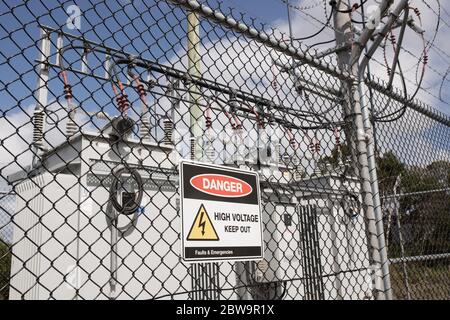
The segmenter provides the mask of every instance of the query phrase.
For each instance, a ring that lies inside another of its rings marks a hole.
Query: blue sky
[[[31,139],[29,127],[32,108],[35,102],[32,94],[36,86],[35,61],[38,57],[35,42],[38,37],[37,19],[40,23],[56,27],[62,26],[63,30],[76,34],[83,34],[87,39],[103,42],[107,45],[165,63],[177,64],[178,57],[183,58],[185,51],[185,23],[178,20],[184,13],[178,9],[172,11],[165,1],[141,0],[76,1],[62,0],[29,0],[25,6],[23,1],[15,0],[0,1],[0,109],[3,113],[0,118],[3,129],[1,137],[9,143],[9,152],[12,148],[23,149]],[[450,64],[450,42],[448,38],[450,27],[445,21],[450,19],[450,2],[441,0],[443,17],[435,43],[436,47],[430,50],[430,70],[427,71],[424,86],[425,90],[421,90],[418,97],[436,109],[450,115],[449,76],[444,82],[442,93],[444,102],[437,99],[442,78]],[[227,7],[233,7],[236,18],[243,11],[247,23],[252,16],[256,18],[255,24],[266,22],[268,27],[273,26],[287,33],[287,6],[280,0],[228,0],[221,3],[222,11],[227,13]],[[83,107],[90,108],[105,106],[108,111],[114,112],[114,106],[111,102],[112,97],[107,86],[91,79],[81,79],[70,73],[71,84],[76,84],[75,91],[77,100],[83,101]],[[303,12],[291,9],[294,36],[301,37],[314,33],[321,27],[320,21],[326,21],[322,5]],[[218,28],[213,30],[209,23],[202,22],[202,45],[222,49],[221,42],[230,42],[224,31]],[[427,37],[431,39],[437,19],[433,11],[436,7],[427,8],[422,0],[414,0],[414,4],[421,8]],[[72,4],[79,5],[82,13],[81,22],[81,30],[68,30],[65,26],[68,15],[65,10]],[[53,69],[51,74],[49,103],[59,100],[59,108],[62,108],[62,83]],[[409,89],[414,89],[415,67],[417,61],[407,53],[402,52],[401,59],[405,70],[408,70]],[[420,38],[410,32],[404,45],[414,55],[421,55]],[[332,29],[328,28],[318,36],[307,42],[307,44],[330,39],[334,36]],[[386,79],[385,70],[376,62],[372,62],[372,70],[376,75]],[[290,0],[295,5],[312,5],[317,0]],[[0,158],[0,163],[10,163],[16,155],[6,152],[7,160]],[[79,60],[79,56],[70,51],[65,58],[72,61]],[[379,61],[383,60],[380,49],[375,58]],[[217,0],[208,0],[209,4],[215,8]],[[129,93],[132,99],[137,100],[136,94]],[[265,81],[270,80],[270,75],[263,75]],[[96,72],[102,71],[97,62]],[[224,68],[237,66],[222,64]],[[240,56],[241,60],[253,58]],[[245,62],[246,67],[252,64]],[[19,135],[15,132],[19,127]],[[234,49],[234,54],[240,53]],[[367,4],[375,2],[371,0]]]
[[[123,21],[138,18],[142,11],[147,11],[153,1],[133,0],[108,0],[108,9],[102,1],[92,1],[96,6],[87,1],[48,0],[44,2],[30,0],[25,7],[22,1],[14,0],[8,0],[0,4],[1,22],[0,32],[1,60],[13,57],[10,61],[11,67],[2,63],[0,67],[0,85],[15,82],[18,88],[13,88],[14,93],[23,93],[14,97],[18,101],[29,95],[29,87],[33,87],[35,82],[33,73],[24,74],[23,83],[16,81],[19,73],[31,70],[23,58],[33,61],[36,57],[36,52],[33,47],[22,51],[22,49],[30,46],[37,37],[37,29],[35,23],[37,16],[40,23],[55,26],[60,26],[65,24],[67,17],[65,10],[70,5],[75,3],[82,9],[82,18],[88,23],[82,23],[81,33],[85,33],[86,38],[97,40],[103,40],[102,33],[106,24],[112,28],[114,38],[105,41],[128,50],[129,41],[120,29],[120,24],[110,19],[102,25],[100,18],[102,15],[106,17],[110,16],[110,11],[118,12],[116,18]],[[235,0],[227,0],[222,3],[223,12],[227,12],[227,7],[233,7],[236,14],[244,12],[247,18],[254,17],[258,23],[264,22],[271,26],[279,28],[286,32],[287,9],[285,4],[280,0],[247,0],[243,1]],[[450,57],[432,48],[430,54],[437,53],[430,60],[430,69],[429,74],[436,76],[427,81],[423,87],[433,87],[420,93],[426,102],[445,113],[450,114],[450,107],[435,98],[438,94],[442,76],[450,65]],[[291,8],[295,36],[301,37],[315,32],[320,25],[317,20],[325,21],[322,5],[314,9],[301,12]],[[441,28],[436,44],[446,53],[447,35],[450,30],[449,24],[441,23]],[[11,98],[4,90],[0,90],[0,98],[3,102],[0,109],[5,110],[12,103]],[[327,29],[313,41],[328,40],[333,35],[332,30]],[[291,4],[303,6],[314,4],[317,0],[291,0]],[[448,92],[450,76],[444,83],[442,94],[446,102],[449,97]],[[424,15],[433,12],[422,4],[421,0],[415,0],[414,3],[423,7]],[[156,39],[163,35],[158,33],[158,28],[153,28],[154,36],[148,39]],[[143,18],[156,20],[162,17],[143,14]],[[433,30],[434,22],[430,21],[428,31],[430,39]],[[212,7],[216,6],[217,0],[207,0]],[[97,25],[97,33],[89,32],[93,25]],[[144,43],[134,51],[145,51]],[[21,24],[26,24],[26,33],[20,30]],[[8,35],[12,30],[19,30],[14,32],[11,39],[7,39]],[[152,50],[164,48],[164,43],[160,46],[153,46]],[[159,1],[160,8],[165,9],[164,1]],[[121,5],[127,8],[123,13],[119,12]],[[449,2],[443,2],[442,7],[450,7]],[[434,16],[430,14],[426,21],[433,20]],[[13,15],[6,12],[14,8]],[[404,54],[403,59],[409,59],[408,55]],[[111,37],[110,32],[105,32],[106,36]],[[159,10],[149,10],[155,13]],[[443,17],[449,18],[442,12]],[[167,21],[160,21],[163,25]],[[19,52],[23,56],[16,56]],[[374,70],[378,69],[375,63]]]

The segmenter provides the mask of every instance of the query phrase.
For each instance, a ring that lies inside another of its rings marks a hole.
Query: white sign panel
[[[182,233],[182,255],[184,260],[188,262],[261,260],[263,256],[263,245],[262,222],[260,203],[259,176],[256,172],[209,164],[183,160],[180,164],[180,182]]]

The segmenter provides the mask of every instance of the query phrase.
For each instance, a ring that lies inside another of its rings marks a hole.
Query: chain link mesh
[[[408,108],[401,119],[391,122],[376,124],[378,175],[388,250],[391,266],[391,279],[394,290],[395,297],[401,299],[448,299],[450,295],[448,276],[449,270],[449,214],[450,204],[449,190],[450,164],[448,160],[450,147],[448,139],[448,121],[437,121]],[[386,114],[402,108],[403,104],[397,102],[388,108]],[[385,106],[385,102],[380,97],[374,100],[381,106]]]
[[[366,154],[357,146],[366,144],[366,136],[357,130],[352,77],[338,69],[334,54],[317,59],[298,42],[288,43],[282,33],[217,3],[202,6],[184,1],[86,1],[74,7],[66,0],[55,3],[33,0],[23,2],[5,1],[0,4],[1,141],[0,150],[1,185],[12,187],[0,195],[0,299],[25,299],[379,299],[392,289],[394,299],[450,298],[449,243],[450,119],[416,101],[403,101],[374,80],[364,92],[381,121],[374,122],[372,139],[375,144],[379,194],[372,194],[371,184],[363,174],[368,168]],[[261,261],[188,264],[181,259],[178,163],[183,158],[258,171],[261,181],[264,257]],[[376,201],[377,195],[381,201],[382,218],[377,218]],[[395,119],[399,109],[405,114]],[[383,249],[389,258],[383,262]]]

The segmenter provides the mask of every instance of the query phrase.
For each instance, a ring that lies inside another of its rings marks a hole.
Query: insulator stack
[[[281,164],[283,160],[283,158],[281,152],[281,144],[279,143],[278,142],[275,146],[275,150],[279,165],[280,164]]]
[[[130,104],[129,100],[128,99],[128,95],[125,93],[123,93],[116,98],[117,104],[120,112],[125,113],[128,111]]]
[[[390,41],[393,46],[395,46],[397,44],[396,40],[396,36],[392,33],[390,35]]]
[[[140,136],[142,140],[148,141],[150,138],[150,122],[148,118],[143,114],[142,116],[141,114],[140,129],[139,127],[140,132]]]
[[[297,141],[295,139],[294,134],[293,136],[292,131],[289,127],[287,130],[287,131],[289,139],[289,143],[291,147],[295,150],[297,147]]]
[[[207,160],[211,162],[213,162],[215,158],[215,150],[213,146],[213,142],[210,140],[206,140],[204,146],[204,154]]]
[[[66,136],[69,137],[70,137],[76,134],[79,130],[79,129],[74,120],[75,114],[75,110],[71,109],[69,112],[68,120],[66,124]]]
[[[313,141],[309,144],[309,148],[312,154],[317,153],[317,154],[320,153],[321,149],[320,142],[316,140],[317,141]]]
[[[340,133],[338,129],[339,128],[335,128],[333,133],[334,135],[335,141],[335,145],[339,155],[339,159],[341,159],[341,144]]]
[[[190,140],[190,158],[191,160],[195,160],[195,147],[196,141],[195,137],[191,137]]]
[[[65,84],[64,87],[64,96],[67,101],[69,101],[73,98],[72,89],[70,84]]]
[[[275,70],[275,64],[272,64],[271,70],[273,77],[273,79],[271,83],[272,88],[276,91],[278,91],[279,87],[277,80],[277,76]]]
[[[301,181],[303,177],[304,171],[298,166],[297,166],[294,171],[294,173],[293,177],[295,181]]]
[[[222,154],[223,160],[226,161],[228,156],[227,147],[227,142],[224,138],[221,142],[222,142],[222,152],[223,150]]]
[[[290,138],[289,142],[292,148],[295,149],[297,148],[297,143],[294,137]]]
[[[203,147],[205,160],[209,162],[214,162],[215,156],[215,151],[213,145],[213,140],[211,136],[212,120],[210,114],[211,110],[208,104],[205,115],[205,128],[204,143]]]
[[[205,128],[208,129],[212,127],[212,121],[210,116],[205,116]]]
[[[272,87],[275,91],[278,91],[279,88],[278,83],[275,78],[271,83]]]
[[[167,118],[165,119],[164,120],[164,134],[163,143],[166,144],[172,144],[173,127],[173,123],[171,119]]]
[[[335,136],[335,143],[336,147],[340,150],[341,145],[340,141],[340,137],[339,136]]]
[[[34,122],[33,139],[33,143],[38,149],[42,150],[43,148],[44,127],[44,115],[45,117],[44,110],[41,108],[36,108],[34,112]]]
[[[316,175],[320,175],[322,172],[322,167],[321,169],[320,165],[316,164],[314,171],[315,176]]]
[[[303,86],[301,84],[297,83],[296,83],[294,87],[294,89],[299,96],[301,96],[303,92]]]
[[[139,83],[136,87],[136,89],[138,93],[141,98],[145,97],[147,94],[145,88],[143,84],[139,82]]]

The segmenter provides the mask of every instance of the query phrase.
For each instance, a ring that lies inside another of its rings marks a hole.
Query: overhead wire
[[[364,5],[368,0],[363,0],[363,1],[359,3],[355,2],[349,9],[344,10],[340,10],[336,9],[338,13],[352,13]]]
[[[310,38],[312,38],[322,33],[329,24],[333,15],[333,13],[334,7],[332,7],[329,15],[326,21],[320,29],[314,33],[310,35],[302,37],[294,38],[291,39],[297,41],[312,39]],[[286,0],[280,0],[284,2]]]
[[[334,32],[338,32],[339,33],[340,31],[335,29],[329,22],[330,22],[332,17],[332,13],[329,15],[327,15],[326,6],[326,0],[324,0],[325,5],[324,8],[325,15],[327,20],[324,22],[313,15],[309,13],[305,10],[302,10],[302,8],[295,5],[290,4],[287,0],[279,0],[282,2],[286,4],[291,8],[295,9],[296,10],[303,15],[310,18],[318,23],[322,26],[319,30],[321,32],[317,32],[314,34],[318,35],[326,29],[330,29]],[[302,38],[293,38],[293,40],[305,40],[313,37],[313,35],[309,35]]]
[[[394,61],[392,67],[390,70],[388,65],[386,65],[390,73],[389,76],[389,81],[387,87],[388,91],[392,89],[392,84],[395,74],[396,67],[398,66],[400,75],[402,82],[403,87],[404,95],[407,99],[408,94],[403,72],[400,62],[399,57],[401,46],[406,29],[410,7],[406,7],[404,11],[403,19],[399,37],[399,42],[397,43],[391,29],[390,35],[391,35],[390,39],[394,50]],[[405,102],[401,108],[387,115],[379,116],[384,110],[390,106],[391,97],[387,101],[383,110],[377,113],[374,112],[372,116],[374,122],[389,122],[397,120],[405,114],[407,106]],[[387,34],[385,38],[385,45],[383,49],[385,53],[386,47],[386,41],[389,34]],[[418,91],[418,89],[414,94],[409,101],[413,100]],[[387,120],[385,119],[397,115],[396,117]],[[385,61],[387,64],[387,60],[385,57]]]
[[[421,88],[422,92],[430,96],[439,101],[440,99],[440,98],[432,93],[428,90],[423,90],[423,88]],[[372,57],[372,59],[371,60],[379,65],[379,66],[386,67],[386,64],[382,62],[377,59]],[[414,81],[411,80],[407,77],[405,77],[405,81],[415,86],[416,85]],[[441,100],[441,102],[449,106],[450,106],[450,102],[444,101],[446,100]],[[398,73],[397,73],[398,75],[400,74]],[[404,72],[405,74],[405,71]]]
[[[330,24],[331,19],[333,15],[334,9],[333,4],[329,15],[327,15],[326,6],[326,1],[324,1],[325,5],[325,11],[327,19],[326,22],[318,21],[323,25],[320,29],[314,33],[308,36],[297,38],[292,37],[291,22],[291,18],[289,12],[289,8],[293,8],[303,13],[303,10],[297,6],[292,5],[286,0],[279,0],[286,4],[288,8],[288,19],[290,34],[289,41],[297,41],[306,40],[314,37],[318,35],[324,31],[327,27],[335,30]],[[333,127],[333,122],[325,117],[325,113],[317,114],[318,113],[314,110],[309,109],[310,102],[308,97],[306,94],[305,100],[309,110],[314,116],[318,121],[320,123],[326,124],[327,129]],[[308,46],[308,50],[318,45],[331,43],[335,41],[335,39],[316,43],[311,46]],[[278,83],[271,82],[277,87]],[[276,81],[275,76],[274,77],[274,81]],[[317,19],[314,17],[315,21]],[[271,72],[275,75],[273,71]],[[281,98],[278,96],[279,100]],[[331,107],[328,111],[332,109]],[[293,81],[296,82],[296,80]]]

